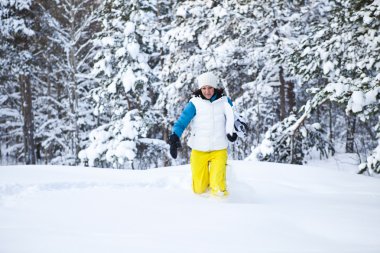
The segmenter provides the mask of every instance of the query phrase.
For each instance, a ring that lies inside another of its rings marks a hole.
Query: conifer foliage
[[[80,153],[79,157],[84,161],[88,162],[90,166],[111,166],[117,168],[144,168],[149,167],[149,155],[143,155],[151,145],[155,146],[158,141],[149,141],[148,130],[152,123],[157,123],[151,121],[153,103],[156,95],[155,84],[157,80],[151,66],[150,56],[158,53],[159,43],[157,30],[147,25],[157,23],[156,9],[151,6],[148,1],[131,2],[107,0],[98,16],[101,21],[101,30],[94,39],[95,50],[94,65],[92,74],[97,80],[99,85],[91,91],[94,107],[94,115],[100,118],[100,126],[93,130],[90,135],[90,145]]]
[[[337,152],[356,152],[360,161],[360,173],[380,173],[380,46],[380,4],[379,0],[285,1],[217,1],[213,0],[177,1],[140,1],[106,0],[89,1],[3,0],[0,4],[0,128],[1,161],[5,163],[26,163],[83,164],[104,167],[142,169],[179,163],[187,163],[190,150],[183,144],[176,161],[170,158],[166,142],[171,132],[173,124],[197,87],[195,78],[203,72],[212,71],[219,76],[221,85],[232,99],[237,112],[246,120],[250,132],[230,145],[230,159],[256,159],[276,162],[304,164],[318,153],[320,157],[330,156]],[[185,131],[181,142],[188,138],[189,131]]]
[[[337,102],[344,105],[347,114],[355,116],[360,120],[374,126],[378,120],[375,115],[379,115],[380,103],[379,69],[380,51],[378,46],[380,25],[380,3],[376,1],[332,1],[332,4],[320,3],[321,7],[317,10],[324,18],[319,22],[310,27],[313,35],[306,37],[301,42],[300,47],[294,54],[290,65],[293,73],[299,76],[304,82],[311,82],[323,79],[324,86],[316,88],[313,101],[320,101],[311,104],[311,108],[317,108],[326,100]],[[377,148],[372,156],[368,158],[370,162],[366,165],[362,165],[363,169],[367,168],[379,173],[379,169],[376,165]],[[379,129],[374,128],[377,134]]]

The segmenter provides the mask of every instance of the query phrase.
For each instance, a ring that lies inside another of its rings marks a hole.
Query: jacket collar
[[[210,102],[214,102],[217,98],[217,94],[215,93],[209,100]]]
[[[218,93],[216,93],[207,101],[210,101],[212,103],[216,101],[217,100],[218,100],[223,97],[223,95]],[[208,99],[203,98],[206,100]]]

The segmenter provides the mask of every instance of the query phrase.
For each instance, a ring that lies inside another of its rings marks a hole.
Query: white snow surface
[[[230,196],[225,199],[193,194],[191,190],[191,178],[189,165],[166,167],[141,171],[59,166],[0,166],[0,251],[5,253],[98,252],[226,252],[284,252],[295,253],[315,252],[332,253],[343,252],[380,253],[380,215],[380,179],[320,167],[241,161],[228,161],[227,177]]]

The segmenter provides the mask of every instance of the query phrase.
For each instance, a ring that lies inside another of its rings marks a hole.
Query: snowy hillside
[[[380,253],[380,242],[378,238],[380,231],[380,179],[308,166],[298,166],[268,163],[229,161],[228,173],[229,198],[225,199],[194,195],[191,191],[191,180],[189,166],[170,167],[141,171],[54,166],[0,166],[0,253],[37,253],[132,252],[279,252],[335,252]]]

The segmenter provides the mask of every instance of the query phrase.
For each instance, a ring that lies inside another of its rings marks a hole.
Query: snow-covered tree
[[[41,10],[35,1],[2,1],[0,4],[0,40],[2,41],[0,50],[1,62],[0,78],[3,83],[1,90],[1,96],[2,108],[0,111],[0,116],[6,123],[0,130],[7,134],[2,138],[7,148],[4,152],[9,155],[28,164],[35,164],[36,162],[34,137],[35,133],[34,128],[34,115],[36,80],[33,75],[38,69],[39,53],[41,49],[40,44],[36,43],[37,39],[37,35],[41,30],[38,23],[38,18],[41,14]]]
[[[91,15],[96,5],[93,1],[52,1],[37,0],[33,1],[3,1],[1,11],[1,36],[5,43],[1,49],[2,62],[5,66],[1,70],[1,77],[4,81],[4,105],[9,108],[3,111],[8,118],[7,124],[1,129],[12,135],[5,136],[7,146],[6,153],[18,159],[23,157],[19,155],[21,147],[25,152],[28,150],[31,162],[35,163],[34,155],[38,158],[44,157],[46,162],[56,159],[55,163],[75,164],[78,145],[84,145],[79,140],[88,138],[87,130],[92,127],[94,120],[85,119],[90,116],[89,109],[89,104],[86,100],[87,92],[91,87],[91,82],[86,75],[90,70],[89,63],[91,59],[91,46],[89,41],[92,32],[97,31],[93,26],[94,20]],[[24,146],[19,145],[20,141],[25,136]]]
[[[275,162],[298,164],[303,164],[307,159],[309,154],[314,150],[319,151],[321,159],[335,153],[333,146],[326,137],[326,136],[320,124],[316,123],[311,125],[309,124],[305,124],[301,121],[298,121],[294,114],[290,116],[274,125],[267,131],[264,139],[261,144],[256,147],[248,158],[248,160],[255,160]]]
[[[89,100],[89,90],[94,87],[93,77],[89,75],[93,56],[92,34],[97,31],[96,11],[99,4],[92,1],[73,1],[54,1],[46,2],[43,6],[47,11],[44,15],[44,22],[49,30],[48,38],[49,46],[44,52],[46,59],[44,74],[40,81],[45,90],[40,96],[40,100],[45,101],[40,107],[38,133],[39,141],[44,152],[50,157],[54,156],[53,163],[77,164],[79,150],[85,146],[84,141],[88,139],[89,130],[93,129],[96,124],[96,119],[92,116]]]
[[[164,58],[164,66],[161,77],[165,86],[158,100],[160,105],[164,108],[163,113],[165,120],[165,128],[170,129],[173,122],[179,115],[180,110],[173,110],[173,108],[183,108],[188,101],[192,92],[196,88],[195,79],[200,73],[207,71],[214,71],[221,79],[221,84],[236,103],[237,110],[248,116],[248,121],[251,129],[255,129],[259,117],[252,112],[257,110],[257,103],[261,98],[260,90],[268,91],[272,87],[266,87],[266,83],[272,82],[268,79],[273,75],[268,75],[263,82],[258,85],[252,82],[260,75],[272,73],[273,66],[265,55],[268,50],[267,41],[272,32],[271,23],[266,22],[263,18],[270,14],[273,18],[274,13],[269,3],[250,1],[182,1],[175,4],[173,10],[175,17],[170,30],[165,34],[163,41],[167,45],[168,51]],[[250,147],[252,142],[259,140],[255,131],[244,141],[234,145],[233,152],[239,158],[245,155],[242,151]],[[272,104],[267,107],[268,111],[273,108]],[[275,101],[273,95],[271,101]],[[243,86],[244,82],[249,84]],[[282,13],[279,8],[278,13]],[[186,158],[186,148],[184,153]]]
[[[346,146],[346,151],[358,153],[362,163],[361,172],[380,173],[379,164],[379,65],[379,1],[334,0],[330,1],[237,1],[196,0],[192,1],[136,1],[106,0],[102,1],[18,0],[0,2],[0,62],[0,124],[2,155],[7,154],[22,162],[32,163],[40,158],[47,163],[77,164],[77,156],[93,166],[124,168],[144,168],[166,165],[175,162],[168,157],[166,141],[174,122],[196,88],[195,79],[201,72],[212,71],[218,75],[226,92],[232,99],[237,110],[248,122],[249,134],[231,145],[231,159],[242,159],[255,150],[251,157],[274,161],[301,163],[308,161],[310,150],[319,150],[322,157]],[[188,162],[189,149],[184,145],[177,163]]]
[[[99,86],[91,91],[92,97],[95,102],[95,114],[102,119],[98,128],[93,131],[89,147],[80,152],[82,161],[88,160],[89,164],[93,166],[100,166],[111,163],[113,167],[138,168],[148,168],[149,164],[144,161],[144,157],[148,160],[157,159],[154,154],[146,154],[150,146],[157,146],[157,141],[153,141],[157,134],[148,130],[158,121],[151,121],[154,113],[151,109],[157,93],[157,78],[152,71],[158,63],[157,57],[160,53],[161,48],[159,43],[160,33],[156,26],[148,25],[157,23],[158,10],[163,6],[153,6],[149,1],[131,2],[110,0],[104,2],[104,7],[99,17],[102,22],[102,31],[98,35],[95,41],[96,49],[95,61],[92,74],[97,78]],[[162,149],[163,142],[161,141],[158,148]],[[94,151],[95,147],[103,147]],[[138,161],[133,158],[140,157]],[[132,133],[127,131],[133,129]]]
[[[289,69],[304,82],[315,82],[315,80],[324,80],[324,84],[313,89],[315,94],[306,107],[302,116],[296,121],[298,125],[309,117],[313,111],[328,100],[344,104],[347,114],[352,114],[364,121],[379,113],[379,95],[380,89],[379,84],[379,48],[377,47],[379,34],[380,14],[378,1],[333,1],[331,2],[319,2],[315,4],[313,10],[315,15],[311,18],[319,22],[312,22],[308,28],[309,33],[301,43],[300,49],[295,51],[292,58],[288,62]],[[371,166],[378,164],[371,159]],[[372,171],[378,171],[376,166]],[[295,127],[290,126],[287,130]]]

